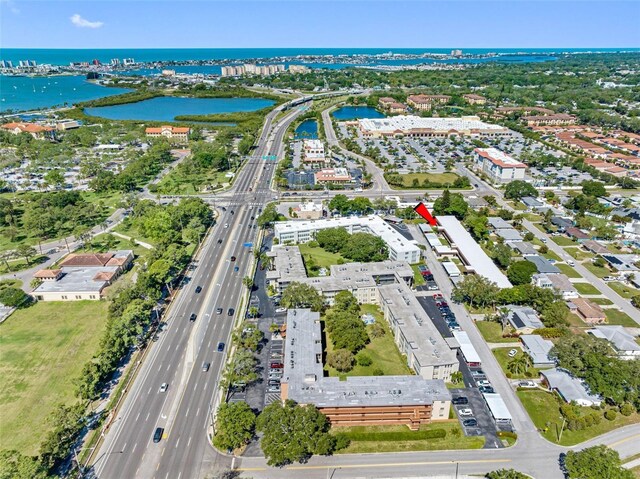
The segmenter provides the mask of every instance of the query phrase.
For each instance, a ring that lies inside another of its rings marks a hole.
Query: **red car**
[[[270,365],[271,368],[276,369],[282,369],[284,364],[276,362],[272,362]]]
[[[439,294],[434,294],[433,297],[435,301],[436,299],[436,301],[443,298],[442,294],[437,293]]]

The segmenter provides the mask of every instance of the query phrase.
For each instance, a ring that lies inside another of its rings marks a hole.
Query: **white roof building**
[[[468,335],[465,331],[453,331],[453,335],[457,341],[460,346],[460,348],[466,362],[471,366],[481,366],[481,359],[479,355],[473,346],[470,339]]]
[[[531,334],[533,335],[524,334],[519,337],[523,344],[523,349],[531,358],[534,367],[539,368],[552,367],[555,365],[555,361],[548,356],[549,351],[554,347],[552,342],[543,338],[539,335]]]
[[[567,371],[561,369],[554,368],[541,371],[541,375],[544,377],[550,388],[556,390],[566,402],[570,402],[574,401],[581,406],[601,405],[602,398],[589,392],[584,382],[577,378],[571,376]]]
[[[381,137],[386,136],[438,137],[445,137],[453,134],[473,136],[487,135],[492,136],[511,136],[512,132],[508,128],[498,125],[485,123],[475,116],[467,116],[459,118],[443,118],[435,117],[429,118],[410,115],[400,115],[386,118],[365,119],[358,120],[358,124],[363,136]]]
[[[305,243],[313,240],[316,232],[325,229],[343,227],[350,233],[365,232],[379,236],[387,245],[389,249],[389,259],[397,261],[405,261],[411,264],[419,263],[421,256],[421,251],[414,241],[408,240],[377,215],[372,215],[361,217],[350,217],[303,221],[277,222],[274,226],[274,234],[281,244],[286,243]]]
[[[499,288],[508,288],[513,286],[508,279],[487,255],[461,224],[459,220],[453,216],[438,216],[437,219],[441,229],[451,244],[451,247],[457,251],[460,258],[465,264],[468,271],[478,274],[496,283]]]
[[[610,342],[612,347],[616,350],[620,359],[629,360],[640,358],[640,345],[637,344],[633,336],[627,332],[623,326],[616,325],[612,326],[598,326],[585,332],[589,333],[598,338],[605,339]]]

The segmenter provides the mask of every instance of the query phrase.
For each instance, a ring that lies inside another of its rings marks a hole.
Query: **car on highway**
[[[234,267],[234,272],[238,272],[239,271],[239,267],[237,266]]]
[[[468,398],[463,396],[459,396],[461,397],[454,397],[452,400],[452,404],[457,405],[464,405],[468,404]]]
[[[201,286],[197,286],[195,290],[196,295],[197,294],[201,292],[202,291],[202,287]]]
[[[222,244],[223,240],[222,242],[222,239],[218,239],[217,244]]]
[[[512,349],[508,352],[508,356],[511,358],[515,357],[517,355],[518,351],[517,349]]]
[[[473,414],[473,413],[472,409],[468,408],[463,408],[458,410],[458,414],[461,416],[472,416]]]
[[[231,262],[235,262],[236,260],[236,256],[231,256],[230,260]]]
[[[216,310],[216,314],[222,314],[223,310],[221,307],[218,307]]]
[[[217,346],[217,351],[220,352],[224,351],[225,343],[223,342],[219,342]]]
[[[233,308],[229,308],[227,313],[229,317],[230,316],[233,316],[234,312],[235,312]]]
[[[225,229],[229,227],[229,224],[227,223],[225,223],[224,226]]]
[[[204,362],[202,366],[202,371],[207,373],[210,368],[210,363],[208,362]]]
[[[469,419],[467,419],[463,421],[463,426],[468,427],[476,427],[477,425],[477,420],[473,418]]]
[[[164,382],[166,383],[162,383],[160,387],[159,392],[162,393],[166,392],[168,388],[168,383]]]
[[[154,433],[153,438],[153,442],[156,443],[160,442],[160,441],[162,438],[164,431],[164,429],[160,427],[157,427]]]
[[[231,210],[230,213],[232,215],[234,215],[234,210]]]
[[[196,313],[192,313],[190,316],[189,320],[192,322],[194,322],[195,321],[197,317]]]

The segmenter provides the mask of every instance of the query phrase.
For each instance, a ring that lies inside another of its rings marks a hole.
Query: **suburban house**
[[[190,132],[190,128],[186,127],[177,127],[166,125],[159,127],[147,127],[145,131],[146,136],[152,138],[162,138],[162,137],[182,143],[186,143]]]
[[[123,250],[112,253],[96,254],[92,253],[82,254],[69,254],[56,269],[44,269],[35,273],[34,277],[41,281],[40,285],[36,287],[32,294],[39,301],[58,301],[97,300],[101,299],[104,289],[115,281],[132,263],[134,256],[132,250]]]
[[[33,123],[24,123],[10,122],[2,125],[2,129],[12,134],[17,135],[23,133],[29,134],[35,139],[55,139],[55,129],[47,126],[43,126]]]
[[[565,229],[565,234],[572,239],[573,239],[579,242],[582,242],[586,240],[590,239],[590,236],[583,231],[575,227],[570,227]]]
[[[554,390],[568,403],[575,401],[578,405],[587,407],[594,405],[601,405],[602,398],[589,392],[585,383],[579,379],[571,376],[567,371],[561,369],[553,368],[541,371],[541,375],[551,390]]]
[[[607,319],[602,308],[598,304],[594,303],[587,299],[583,298],[574,298],[568,304],[570,309],[574,310],[583,321],[589,324],[596,324],[605,323]]]
[[[524,334],[519,337],[523,345],[524,352],[530,356],[533,366],[539,369],[555,367],[555,361],[548,356],[550,350],[553,348],[554,344],[550,341],[543,338],[539,335],[534,335]]]
[[[510,305],[506,306],[507,310],[508,308],[507,319],[510,325],[517,331],[523,334],[530,334],[537,329],[544,328],[544,325],[538,316],[536,311],[529,307]]]
[[[573,285],[570,280],[566,275],[560,273],[558,274],[549,274],[540,273],[533,275],[532,280],[533,284],[541,288],[552,289],[557,293],[561,295],[564,301],[579,297],[578,291]]]
[[[598,326],[585,332],[589,333],[598,338],[607,340],[616,351],[620,359],[629,360],[640,358],[640,347],[633,336],[627,332],[623,326],[618,325],[616,326]]]

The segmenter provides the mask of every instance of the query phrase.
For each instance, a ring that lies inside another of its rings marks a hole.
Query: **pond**
[[[175,116],[186,115],[202,115],[247,112],[253,112],[273,105],[275,101],[261,98],[200,98],[178,97],[159,97],[137,102],[111,106],[86,108],[84,112],[89,115],[116,120],[175,121]]]
[[[295,139],[318,139],[318,125],[316,120],[311,119],[307,119],[302,122],[295,130]]]
[[[346,106],[332,112],[332,116],[336,119],[340,121],[344,121],[365,118],[385,118],[386,116],[382,113],[378,111],[374,108],[366,106]]]

